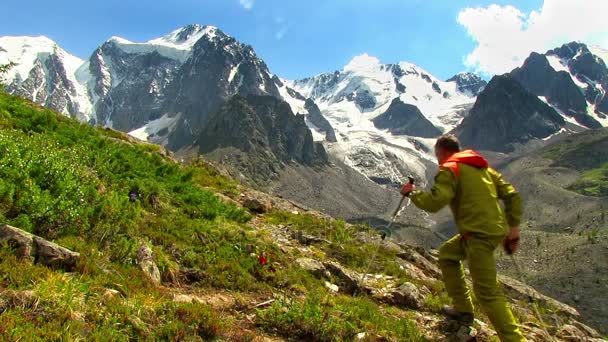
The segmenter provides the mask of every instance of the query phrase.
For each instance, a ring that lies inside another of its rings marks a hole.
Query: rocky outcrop
[[[198,152],[209,155],[212,159],[219,158],[226,163],[233,166],[238,170],[252,179],[267,181],[278,175],[284,164],[294,162],[309,166],[322,166],[328,164],[328,157],[322,145],[313,141],[312,134],[307,126],[303,115],[294,115],[286,102],[270,96],[255,96],[251,95],[246,97],[236,95],[210,117],[206,126],[197,140]],[[233,159],[228,159],[227,153],[232,155]],[[224,153],[220,151],[229,151]]]
[[[513,70],[510,74],[529,91],[538,96],[544,96],[550,104],[558,108],[566,115],[572,117],[581,125],[591,128],[598,128],[602,126],[593,118],[587,114],[587,104],[584,92],[576,85],[568,72],[562,70],[557,72],[550,64],[545,55],[536,53],[532,53],[526,60],[522,66]]]
[[[264,198],[250,196],[244,195],[242,201],[242,205],[253,213],[260,214],[266,213],[272,209],[272,203],[268,199]]]
[[[539,139],[544,138],[558,131],[565,123],[564,119],[553,109],[524,88],[519,82],[506,74],[501,76],[495,76],[484,90],[478,97],[475,104],[468,115],[454,131],[458,135],[463,146],[479,149],[503,152],[509,152],[513,150],[515,145],[527,142],[532,139]]]
[[[44,265],[49,267],[71,271],[75,268],[76,264],[80,257],[79,253],[71,251],[63,247],[20,229],[5,224],[0,226],[0,243],[5,243],[14,248],[16,253],[19,258],[32,259],[34,263]]]
[[[465,73],[460,73],[448,79],[447,82],[454,82],[457,84],[457,88],[459,92],[473,96],[477,96],[484,89],[487,84],[488,83],[477,75],[469,72],[463,72]]]
[[[389,290],[389,291],[376,296],[381,301],[393,305],[410,309],[414,309],[419,310],[424,308],[426,296],[430,293],[425,287],[419,288],[410,282],[406,282],[397,288]]]
[[[161,275],[157,265],[154,260],[152,250],[144,243],[140,241],[140,245],[137,251],[137,263],[141,269],[151,282],[156,285],[160,285],[161,281]]]
[[[319,108],[312,99],[307,99],[305,102],[305,107],[308,112],[308,118],[310,122],[326,134],[325,139],[329,142],[337,142],[335,131],[329,122],[322,114]]]
[[[309,258],[297,258],[296,262],[303,270],[308,272],[312,274],[318,278],[329,278],[331,275],[324,265],[319,261]]]
[[[431,123],[420,111],[416,106],[402,102],[399,98],[394,98],[386,112],[373,119],[373,122],[376,127],[382,129],[387,129],[392,133],[396,135],[405,135],[428,138],[439,136],[442,132]]]
[[[556,311],[564,315],[576,318],[581,317],[577,310],[552,298],[542,295],[534,289],[514,279],[504,276],[499,275],[498,280],[509,297],[525,301],[531,301],[552,307]]]

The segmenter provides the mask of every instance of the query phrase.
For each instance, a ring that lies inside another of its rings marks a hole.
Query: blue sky
[[[505,57],[505,65],[535,49],[546,49],[548,39],[552,44],[571,39],[591,39],[599,45],[608,45],[608,35],[603,18],[598,18],[598,24],[575,34],[557,32],[555,37],[546,37],[546,31],[553,30],[552,23],[557,21],[557,14],[570,0],[490,1],[434,0],[216,0],[132,1],[128,0],[84,1],[67,0],[57,1],[11,1],[3,4],[3,12],[8,13],[0,23],[0,35],[46,35],[72,54],[87,59],[95,48],[113,35],[140,42],[161,36],[179,27],[193,23],[214,25],[246,44],[252,45],[259,56],[263,58],[273,72],[285,78],[295,79],[339,69],[357,54],[367,53],[377,57],[384,63],[407,61],[419,65],[443,80],[462,70],[475,70],[489,75],[505,69],[506,65],[499,66],[493,61]],[[513,35],[508,30],[518,31],[524,37],[529,34],[530,47],[515,41],[516,47],[500,46],[500,42]],[[577,0],[577,4],[588,2],[590,7],[585,15],[595,15],[602,5],[595,4],[596,0]],[[504,56],[512,50],[521,50],[520,56]],[[496,17],[514,19],[502,24]],[[542,36],[543,42],[532,44]],[[539,28],[534,29],[533,16]]]

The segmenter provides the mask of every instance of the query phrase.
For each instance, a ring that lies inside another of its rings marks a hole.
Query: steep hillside
[[[27,337],[48,340],[70,339],[109,340],[143,339],[178,340],[347,340],[360,339],[406,341],[458,339],[474,335],[481,341],[491,341],[493,333],[481,320],[472,331],[451,331],[442,324],[437,310],[447,301],[438,276],[434,253],[381,239],[366,227],[349,225],[314,212],[305,213],[294,204],[241,187],[200,160],[190,165],[179,165],[158,146],[140,142],[113,130],[100,130],[81,124],[16,97],[0,94],[0,194],[0,220],[24,231],[0,224],[0,338],[10,340]],[[532,291],[545,312],[561,319],[551,331],[560,339],[600,337],[578,322],[574,310]],[[543,340],[521,288],[511,280],[504,280],[524,332],[532,340]],[[47,239],[78,253],[66,252],[48,264],[40,248],[28,245],[28,239],[52,249]],[[69,265],[61,263],[67,253],[77,260]]]
[[[608,203],[605,196],[606,182],[606,172],[608,129],[600,129],[569,136],[509,163],[504,170],[505,178],[512,180],[524,198],[526,224],[524,228],[524,244],[518,258],[528,277],[528,281],[547,293],[579,309],[588,322],[605,332],[608,325],[608,315],[605,289],[608,273]],[[509,260],[503,260],[504,271],[514,275],[514,270]]]

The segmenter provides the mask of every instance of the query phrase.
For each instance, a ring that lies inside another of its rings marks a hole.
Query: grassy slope
[[[275,244],[269,231],[248,223],[250,214],[234,205],[222,203],[213,193],[238,194],[239,186],[200,162],[184,167],[161,155],[158,146],[131,142],[127,136],[114,131],[97,129],[81,124],[19,98],[0,93],[0,222],[10,224],[52,240],[81,254],[81,260],[73,273],[52,270],[15,259],[8,245],[0,247],[0,340],[12,340],[23,336],[47,340],[72,339],[109,340],[149,339],[183,340],[208,339],[252,340],[254,334],[274,334],[316,340],[349,340],[362,331],[403,340],[419,340],[422,336],[406,311],[380,306],[369,298],[330,294],[321,281],[300,270],[294,261],[299,252],[287,253]],[[355,269],[363,270],[371,247],[357,242],[354,237],[359,229],[337,221],[329,223],[304,215],[296,217],[287,213],[276,212],[266,218],[266,224],[289,223],[305,230],[315,230],[322,225],[331,231],[335,240],[317,249],[320,258],[328,255]],[[141,242],[151,245],[163,279],[163,287],[152,286],[136,265],[136,250]],[[236,302],[229,310],[219,310],[210,304],[175,303],[171,296],[176,292],[203,296],[227,292]],[[403,276],[389,251],[382,251],[373,267],[396,276]],[[289,300],[277,300],[266,312],[251,307],[251,301],[271,298],[278,293]],[[438,307],[446,297],[438,288],[431,300]],[[264,251],[269,258],[269,265],[260,265],[257,258]],[[140,194],[136,202],[128,201],[131,190]],[[117,290],[117,295],[108,295],[108,289]],[[194,282],[187,274],[200,275]]]
[[[541,151],[541,155],[554,161],[552,166],[571,168],[582,172],[581,178],[569,186],[570,189],[585,195],[594,196],[608,197],[608,129],[599,129],[601,130],[588,131],[566,139],[559,143],[551,145]]]

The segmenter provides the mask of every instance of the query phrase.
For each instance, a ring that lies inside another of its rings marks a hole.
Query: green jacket
[[[467,232],[490,236],[503,236],[507,234],[507,226],[519,226],[522,214],[522,199],[514,187],[503,179],[501,174],[489,166],[487,161],[473,150],[466,150],[455,154],[440,166],[440,170],[435,178],[435,182],[430,192],[415,191],[410,196],[413,203],[419,208],[429,212],[437,212],[446,205],[449,204],[460,233]],[[499,199],[505,203],[506,216],[500,205]]]

